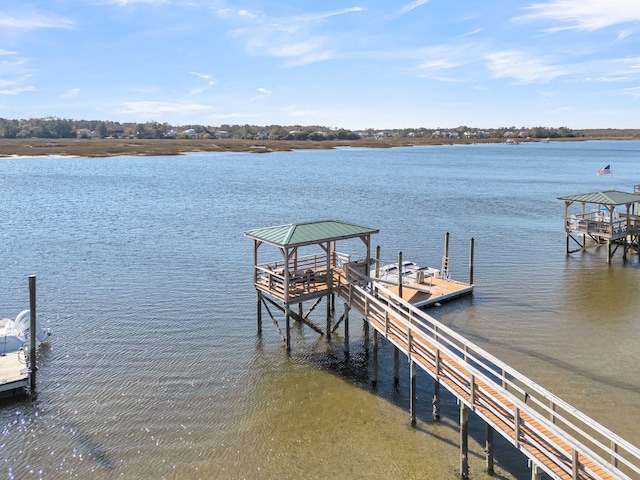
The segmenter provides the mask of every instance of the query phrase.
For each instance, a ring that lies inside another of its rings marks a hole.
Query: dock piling
[[[37,330],[36,327],[36,276],[32,274],[29,278],[30,310],[30,345],[29,349],[30,359],[30,385],[31,393],[35,393],[36,383],[37,360],[36,337]]]
[[[414,426],[416,425],[416,419],[417,415],[416,410],[416,400],[417,396],[416,391],[416,365],[414,361],[410,359],[410,407],[411,425]]]
[[[349,346],[349,315],[350,305],[345,302],[344,305],[344,352],[346,356],[348,356],[350,347]]]
[[[474,274],[474,244],[475,242],[473,236],[470,240],[469,266],[469,284],[473,286],[474,280],[473,281]]]
[[[468,410],[463,401],[460,401],[460,470],[461,480],[467,480],[469,477],[468,452]]]
[[[487,424],[487,434],[485,447],[486,461],[486,473],[491,476],[494,474],[494,430],[491,425]]]

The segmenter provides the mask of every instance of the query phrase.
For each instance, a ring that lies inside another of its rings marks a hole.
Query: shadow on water
[[[294,363],[313,367],[330,374],[352,386],[368,392],[388,402],[395,407],[406,412],[409,426],[409,371],[407,359],[402,352],[400,356],[399,385],[395,386],[393,367],[393,346],[381,338],[378,347],[378,372],[376,383],[372,382],[373,346],[367,349],[362,338],[350,343],[348,353],[344,351],[344,338],[337,333],[333,333],[330,339],[320,335],[311,343],[304,342],[305,346],[292,347],[292,351],[284,354]],[[434,420],[432,413],[432,401],[434,393],[434,379],[425,372],[419,370],[416,381],[418,410],[416,417],[417,422],[411,428],[451,447],[458,449],[459,445],[454,439],[459,431],[459,408],[456,397],[441,387],[440,402],[440,420]],[[522,454],[514,455],[514,447],[498,434],[494,439],[494,459],[497,471],[490,478],[505,480],[511,478],[519,478],[530,473],[526,457]],[[486,439],[486,423],[474,413],[469,411],[469,438],[483,447]],[[485,455],[476,449],[469,448],[469,456],[483,461]],[[260,338],[256,346],[258,351],[262,351],[263,344]],[[498,468],[506,474],[499,474]]]
[[[108,454],[104,446],[94,440],[88,432],[84,431],[83,427],[62,414],[58,412],[56,416],[56,423],[60,425],[63,431],[70,434],[72,443],[77,445],[80,452],[85,454],[86,457],[92,459],[98,467],[104,470],[109,471],[115,467],[115,464]],[[39,410],[38,393],[36,392],[30,395],[25,393],[17,394],[0,398],[0,411],[20,407],[19,415],[21,418],[20,423],[29,424],[28,417],[32,422],[39,417]],[[53,406],[49,405],[47,409],[57,410]]]
[[[613,379],[609,376],[601,375],[582,369],[577,366],[557,358],[547,355],[535,350],[526,348],[509,343],[500,342],[478,335],[472,334],[468,332],[462,332],[458,331],[458,333],[464,334],[467,338],[472,339],[480,340],[484,343],[494,345],[535,358],[551,365],[593,381],[599,382],[605,385],[616,388],[626,390],[633,393],[640,393],[640,387],[633,384]]]

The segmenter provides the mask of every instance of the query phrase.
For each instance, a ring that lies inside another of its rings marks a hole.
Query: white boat
[[[407,261],[402,261],[402,270],[403,284],[408,282],[418,284],[423,283],[430,277],[439,278],[440,271],[432,267],[422,267],[413,262]],[[397,283],[398,277],[398,264],[390,264],[380,267],[377,278],[388,282]],[[371,270],[371,276],[375,277],[375,270]]]
[[[0,355],[4,355],[13,352],[29,347],[30,339],[30,310],[26,309],[19,313],[15,320],[5,319],[0,320]],[[36,343],[45,342],[51,334],[50,328],[41,328],[37,325],[36,332]]]

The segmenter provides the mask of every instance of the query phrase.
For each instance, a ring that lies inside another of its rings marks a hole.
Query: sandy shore
[[[63,156],[100,157],[128,155],[177,155],[188,152],[243,152],[262,153],[308,149],[331,149],[342,146],[376,148],[388,148],[402,146],[456,144],[473,143],[467,140],[419,139],[415,138],[374,140],[368,139],[345,141],[262,141],[229,139],[213,140],[200,140],[169,139],[149,140],[127,139],[44,139],[32,138],[30,139],[0,139],[0,157],[61,155]],[[489,143],[496,143],[495,139]]]

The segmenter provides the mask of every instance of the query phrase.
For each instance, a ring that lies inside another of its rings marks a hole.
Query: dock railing
[[[625,479],[640,478],[640,449],[628,442],[517,371],[417,308],[404,301],[382,285],[369,279],[350,280],[341,271],[336,271],[334,289],[352,308],[356,308],[374,328],[451,392],[537,465],[554,478],[565,479]]]
[[[289,284],[289,293],[294,293],[300,290],[308,290],[311,285],[319,283],[327,283],[329,269],[327,262],[327,255],[324,253],[319,253],[299,257],[289,264],[289,274],[288,278]],[[271,292],[280,295],[285,295],[285,290],[286,278],[285,271],[287,267],[283,261],[274,261],[261,264],[255,266],[256,280],[256,285],[261,285],[266,288]]]

